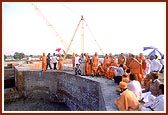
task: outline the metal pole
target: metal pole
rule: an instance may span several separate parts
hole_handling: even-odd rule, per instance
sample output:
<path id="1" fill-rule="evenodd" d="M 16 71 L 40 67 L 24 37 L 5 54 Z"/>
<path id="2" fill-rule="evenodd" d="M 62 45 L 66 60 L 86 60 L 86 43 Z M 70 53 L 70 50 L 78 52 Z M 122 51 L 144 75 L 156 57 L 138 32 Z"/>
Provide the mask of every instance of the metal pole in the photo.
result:
<path id="1" fill-rule="evenodd" d="M 81 53 L 84 53 L 84 19 L 82 15 L 81 18 L 82 23 L 81 32 Z"/>

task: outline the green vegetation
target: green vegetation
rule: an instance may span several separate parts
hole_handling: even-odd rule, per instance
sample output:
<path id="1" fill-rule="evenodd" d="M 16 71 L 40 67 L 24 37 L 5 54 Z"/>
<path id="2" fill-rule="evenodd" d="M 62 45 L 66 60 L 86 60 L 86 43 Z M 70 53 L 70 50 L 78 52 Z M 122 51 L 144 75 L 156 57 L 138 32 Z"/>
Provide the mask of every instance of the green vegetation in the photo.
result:
<path id="1" fill-rule="evenodd" d="M 20 60 L 24 58 L 26 56 L 24 55 L 26 54 L 22 53 L 15 52 L 14 57 L 13 55 L 14 59 L 19 59 Z"/>

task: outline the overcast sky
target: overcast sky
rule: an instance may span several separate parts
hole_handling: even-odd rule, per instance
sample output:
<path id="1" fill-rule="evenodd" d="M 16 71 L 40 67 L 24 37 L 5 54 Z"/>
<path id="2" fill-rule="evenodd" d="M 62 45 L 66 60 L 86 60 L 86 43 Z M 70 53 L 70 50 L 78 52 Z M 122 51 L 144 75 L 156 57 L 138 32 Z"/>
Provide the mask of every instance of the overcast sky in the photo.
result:
<path id="1" fill-rule="evenodd" d="M 110 53 L 114 54 L 130 52 L 136 54 L 143 52 L 143 46 L 152 46 L 157 47 L 160 51 L 164 53 L 166 48 L 166 2 L 160 3 L 162 2 L 151 3 L 153 2 L 145 3 L 115 3 L 117 2 L 101 3 L 96 2 L 90 3 L 50 3 L 34 3 L 38 7 L 41 12 L 47 19 L 56 31 L 61 37 L 56 36 L 56 33 L 51 30 L 47 25 L 45 19 L 40 16 L 37 11 L 33 8 L 32 3 L 28 2 L 14 3 L 4 2 L 2 7 L 3 11 L 2 19 L 3 23 L 3 53 L 7 55 L 12 55 L 16 52 L 22 52 L 28 55 L 42 55 L 43 52 L 50 53 L 54 53 L 56 48 L 62 48 L 65 50 L 68 48 L 61 42 L 60 37 L 69 45 L 70 42 L 77 26 L 79 23 L 79 27 L 76 33 L 73 41 L 70 47 L 71 51 L 76 53 L 80 53 L 81 49 L 81 30 L 82 20 L 80 24 L 81 16 L 82 14 L 84 17 L 84 51 L 93 54 L 96 50 L 100 55 L 101 53 L 99 49 L 101 47 L 104 53 Z M 97 44 L 99 44 L 99 48 Z"/>

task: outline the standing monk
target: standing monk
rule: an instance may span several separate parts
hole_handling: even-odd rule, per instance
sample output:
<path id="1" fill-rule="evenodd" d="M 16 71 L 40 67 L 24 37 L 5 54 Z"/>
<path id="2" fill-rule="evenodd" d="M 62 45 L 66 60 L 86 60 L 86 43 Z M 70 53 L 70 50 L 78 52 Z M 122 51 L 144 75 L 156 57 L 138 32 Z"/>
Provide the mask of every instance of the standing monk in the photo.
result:
<path id="1" fill-rule="evenodd" d="M 121 53 L 118 58 L 118 64 L 122 64 L 123 65 L 125 61 L 125 59 L 123 53 Z"/>
<path id="2" fill-rule="evenodd" d="M 63 70 L 63 58 L 61 54 L 59 54 L 58 65 L 58 70 Z"/>
<path id="3" fill-rule="evenodd" d="M 130 58 L 131 60 L 129 66 L 128 66 L 132 74 L 133 73 L 135 76 L 135 80 L 138 80 L 141 84 L 142 82 L 142 77 L 141 79 L 142 69 L 142 64 L 143 63 L 139 62 L 140 61 L 136 59 L 133 54 L 132 54 Z"/>
<path id="4" fill-rule="evenodd" d="M 130 53 L 128 54 L 126 54 L 126 66 L 128 67 L 130 63 L 131 59 L 130 61 L 130 58 L 132 54 Z"/>
<path id="5" fill-rule="evenodd" d="M 87 76 L 91 76 L 92 68 L 92 60 L 90 58 L 89 54 L 86 54 L 86 74 Z"/>
<path id="6" fill-rule="evenodd" d="M 108 56 L 105 56 L 103 63 L 103 68 L 105 71 L 106 72 L 108 67 L 110 66 L 110 60 Z"/>
<path id="7" fill-rule="evenodd" d="M 113 57 L 112 53 L 109 53 L 109 57 L 110 63 L 113 63 L 117 60 Z"/>
<path id="8" fill-rule="evenodd" d="M 75 64 L 75 53 L 73 53 L 72 56 L 72 66 L 74 70 Z"/>
<path id="9" fill-rule="evenodd" d="M 93 75 L 94 77 L 97 73 L 98 65 L 98 55 L 96 51 L 95 54 L 92 59 L 93 63 L 92 68 Z"/>
<path id="10" fill-rule="evenodd" d="M 43 54 L 42 59 L 42 71 L 46 71 L 46 67 L 47 55 L 46 57 L 44 52 Z"/>
<path id="11" fill-rule="evenodd" d="M 140 60 L 141 58 L 142 64 L 142 79 L 144 82 L 144 78 L 145 74 L 144 76 L 145 72 L 144 72 L 147 66 L 146 60 L 142 53 L 140 53 L 139 56 Z"/>

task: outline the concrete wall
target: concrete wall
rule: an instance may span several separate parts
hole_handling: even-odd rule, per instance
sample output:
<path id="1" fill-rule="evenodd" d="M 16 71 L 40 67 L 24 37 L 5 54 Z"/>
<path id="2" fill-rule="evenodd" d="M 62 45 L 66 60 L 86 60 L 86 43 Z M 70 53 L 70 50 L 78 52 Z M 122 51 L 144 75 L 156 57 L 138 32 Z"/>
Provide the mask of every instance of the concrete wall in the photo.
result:
<path id="1" fill-rule="evenodd" d="M 6 69 L 5 67 L 4 72 L 4 78 L 12 76 L 14 76 L 14 68 L 8 68 Z"/>
<path id="2" fill-rule="evenodd" d="M 51 101 L 62 101 L 66 103 L 72 111 L 99 111 L 106 110 L 105 107 L 104 101 L 101 90 L 100 83 L 89 79 L 84 78 L 80 76 L 76 76 L 72 74 L 68 73 L 62 71 L 62 72 L 56 71 L 58 72 L 48 71 L 44 72 L 38 71 L 33 71 L 16 68 L 15 73 L 17 77 L 16 78 L 16 82 L 18 90 L 22 95 L 23 96 L 29 98 L 42 98 L 47 99 Z"/>

